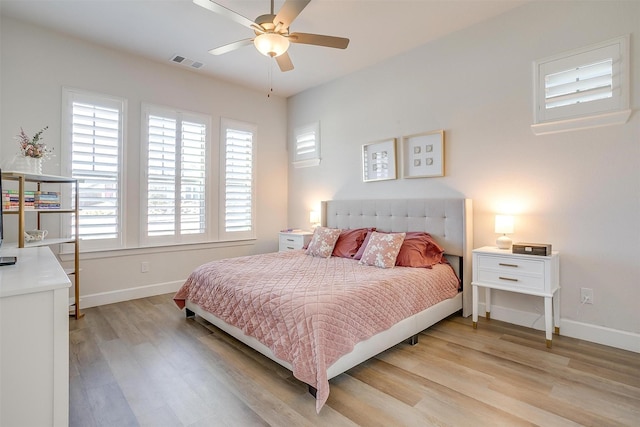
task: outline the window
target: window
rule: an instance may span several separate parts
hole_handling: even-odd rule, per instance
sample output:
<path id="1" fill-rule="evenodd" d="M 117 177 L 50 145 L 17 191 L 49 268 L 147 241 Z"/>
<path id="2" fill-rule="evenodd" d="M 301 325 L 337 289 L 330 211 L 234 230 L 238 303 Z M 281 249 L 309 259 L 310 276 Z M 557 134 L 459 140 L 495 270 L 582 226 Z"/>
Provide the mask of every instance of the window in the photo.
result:
<path id="1" fill-rule="evenodd" d="M 320 164 L 320 147 L 319 122 L 294 129 L 294 158 L 293 165 L 297 168 L 301 167 L 316 166 Z"/>
<path id="2" fill-rule="evenodd" d="M 222 118 L 221 129 L 221 187 L 220 217 L 224 219 L 221 222 L 220 237 L 225 240 L 255 237 L 255 204 L 254 165 L 256 141 L 256 126 L 249 124 Z"/>
<path id="3" fill-rule="evenodd" d="M 532 128 L 536 134 L 549 133 L 584 128 L 625 123 L 630 114 L 629 105 L 629 59 L 628 36 L 547 58 L 534 63 L 535 87 L 534 99 L 535 123 Z"/>
<path id="4" fill-rule="evenodd" d="M 117 248 L 122 246 L 122 178 L 123 119 L 126 104 L 124 100 L 108 96 L 88 93 L 70 89 L 63 89 L 64 112 L 63 117 L 63 131 L 70 142 L 70 155 L 66 158 L 67 172 L 79 180 L 79 233 L 83 243 L 83 249 L 98 249 Z M 68 224 L 72 235 L 75 231 L 75 217 Z"/>
<path id="5" fill-rule="evenodd" d="M 144 149 L 142 154 L 145 173 L 145 178 L 142 189 L 143 211 L 142 242 L 156 244 L 198 242 L 209 240 L 207 221 L 207 161 L 210 121 L 208 117 L 191 113 L 179 112 L 152 106 L 143 105 L 143 114 L 145 121 Z"/>

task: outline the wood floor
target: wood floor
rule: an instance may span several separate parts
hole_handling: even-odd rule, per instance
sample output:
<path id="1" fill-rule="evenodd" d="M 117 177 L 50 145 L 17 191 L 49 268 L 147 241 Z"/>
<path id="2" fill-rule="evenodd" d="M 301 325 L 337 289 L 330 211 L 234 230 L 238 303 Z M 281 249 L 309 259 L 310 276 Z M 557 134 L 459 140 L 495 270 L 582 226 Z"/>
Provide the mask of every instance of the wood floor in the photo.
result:
<path id="1" fill-rule="evenodd" d="M 70 425 L 79 427 L 102 426 L 333 426 L 576 426 L 640 426 L 640 355 L 565 337 L 554 337 L 552 350 L 545 347 L 544 333 L 492 320 L 481 319 L 477 330 L 471 329 L 470 318 L 452 316 L 419 335 L 419 345 L 401 344 L 331 380 L 331 395 L 319 415 L 305 385 L 293 378 L 290 372 L 235 340 L 200 318 L 186 319 L 173 303 L 170 294 L 87 309 L 84 318 L 70 321 Z"/>

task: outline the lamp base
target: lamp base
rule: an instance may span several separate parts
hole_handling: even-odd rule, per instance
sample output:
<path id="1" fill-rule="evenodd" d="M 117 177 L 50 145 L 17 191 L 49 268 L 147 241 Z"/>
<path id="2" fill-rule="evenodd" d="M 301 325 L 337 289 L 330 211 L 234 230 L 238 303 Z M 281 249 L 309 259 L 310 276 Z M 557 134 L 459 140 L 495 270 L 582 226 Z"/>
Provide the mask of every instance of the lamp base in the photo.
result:
<path id="1" fill-rule="evenodd" d="M 512 239 L 506 236 L 507 235 L 502 235 L 496 240 L 496 244 L 499 249 L 508 249 L 511 247 L 512 243 Z"/>

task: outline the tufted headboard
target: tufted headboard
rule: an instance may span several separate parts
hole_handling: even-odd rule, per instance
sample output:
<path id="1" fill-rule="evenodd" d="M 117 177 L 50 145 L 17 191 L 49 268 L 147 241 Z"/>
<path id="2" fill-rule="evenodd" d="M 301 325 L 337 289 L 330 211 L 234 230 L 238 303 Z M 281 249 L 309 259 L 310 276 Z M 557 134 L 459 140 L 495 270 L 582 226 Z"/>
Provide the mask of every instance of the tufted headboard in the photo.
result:
<path id="1" fill-rule="evenodd" d="M 346 229 L 369 227 L 375 227 L 379 230 L 392 232 L 423 231 L 432 235 L 444 250 L 450 262 L 463 281 L 463 316 L 469 316 L 471 307 L 471 285 L 472 215 L 472 199 L 441 198 L 443 199 L 389 199 L 367 200 L 334 200 L 322 202 L 322 224 L 328 227 Z"/>

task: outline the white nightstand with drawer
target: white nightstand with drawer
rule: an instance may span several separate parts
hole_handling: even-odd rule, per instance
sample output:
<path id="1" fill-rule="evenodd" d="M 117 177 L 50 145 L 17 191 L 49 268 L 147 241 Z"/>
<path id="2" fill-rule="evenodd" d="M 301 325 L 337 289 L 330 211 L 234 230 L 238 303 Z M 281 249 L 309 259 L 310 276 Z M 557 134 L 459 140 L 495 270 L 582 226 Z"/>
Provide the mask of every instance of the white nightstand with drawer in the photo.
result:
<path id="1" fill-rule="evenodd" d="M 483 247 L 473 250 L 473 277 L 472 281 L 473 303 L 473 327 L 477 329 L 478 311 L 478 287 L 485 287 L 485 296 L 486 318 L 490 320 L 491 289 L 501 290 L 544 297 L 546 342 L 547 347 L 551 348 L 553 328 L 555 325 L 555 333 L 559 334 L 560 319 L 559 306 L 559 252 L 554 252 L 548 256 L 514 254 L 507 250 L 502 250 L 495 247 Z"/>
<path id="2" fill-rule="evenodd" d="M 285 251 L 296 250 L 302 249 L 308 245 L 311 240 L 313 233 L 308 231 L 293 231 L 289 232 L 279 232 L 279 252 Z"/>

